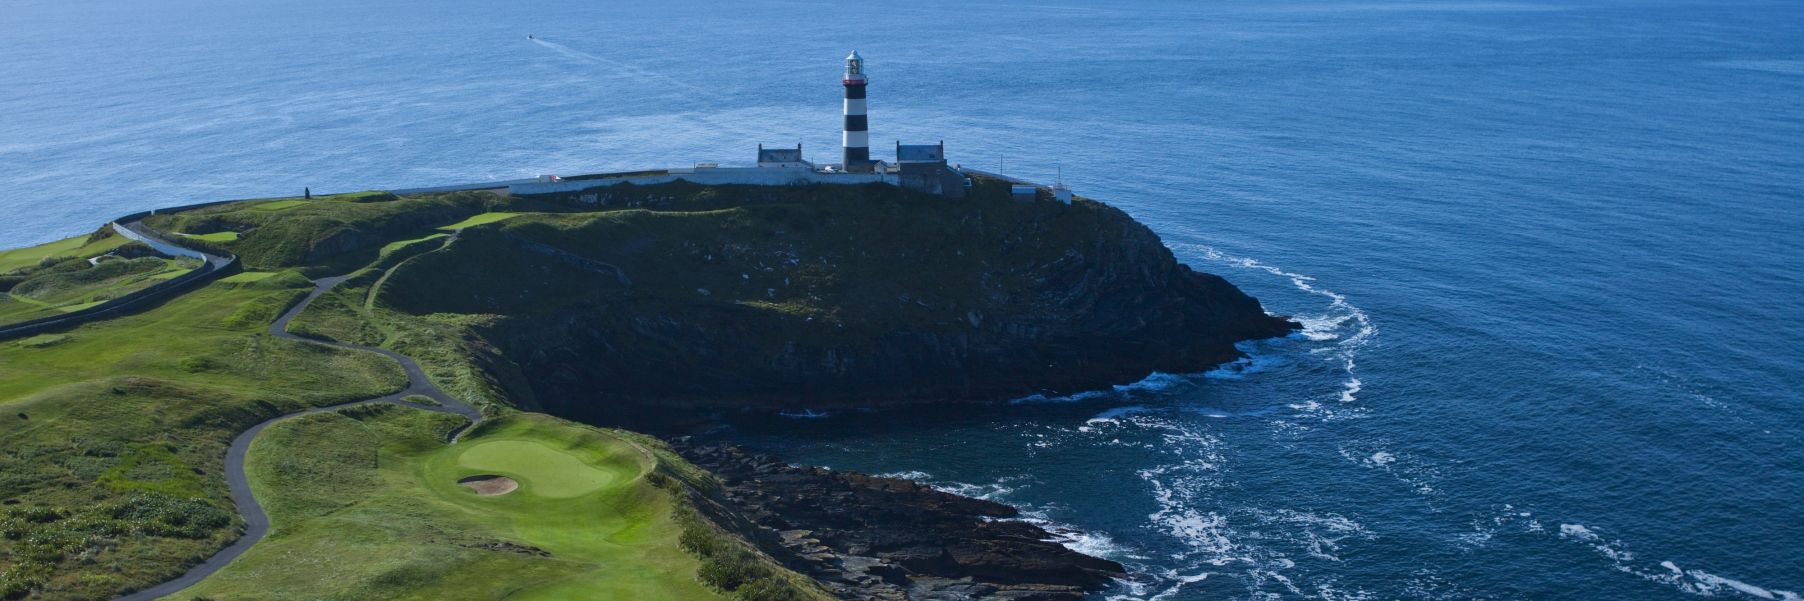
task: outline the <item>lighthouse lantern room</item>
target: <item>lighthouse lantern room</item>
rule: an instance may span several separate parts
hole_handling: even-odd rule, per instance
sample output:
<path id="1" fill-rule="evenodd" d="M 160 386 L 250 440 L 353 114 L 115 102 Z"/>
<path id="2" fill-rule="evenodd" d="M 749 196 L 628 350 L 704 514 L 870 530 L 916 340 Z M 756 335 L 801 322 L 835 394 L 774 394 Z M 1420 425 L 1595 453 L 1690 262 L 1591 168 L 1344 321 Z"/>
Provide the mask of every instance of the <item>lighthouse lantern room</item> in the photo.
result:
<path id="1" fill-rule="evenodd" d="M 846 69 L 842 81 L 845 90 L 844 103 L 843 154 L 843 168 L 850 172 L 871 172 L 875 166 L 870 159 L 866 96 L 867 81 L 862 57 L 854 50 L 846 59 Z"/>

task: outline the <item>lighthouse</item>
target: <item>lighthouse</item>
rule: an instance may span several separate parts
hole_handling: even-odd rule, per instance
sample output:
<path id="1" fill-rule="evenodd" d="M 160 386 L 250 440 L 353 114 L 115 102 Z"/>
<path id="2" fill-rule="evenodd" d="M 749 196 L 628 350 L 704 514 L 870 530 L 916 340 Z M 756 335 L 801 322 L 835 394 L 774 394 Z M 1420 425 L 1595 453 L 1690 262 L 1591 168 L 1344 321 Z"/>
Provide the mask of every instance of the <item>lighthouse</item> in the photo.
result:
<path id="1" fill-rule="evenodd" d="M 850 172 L 868 172 L 873 170 L 873 164 L 870 158 L 866 98 L 867 79 L 863 67 L 863 58 L 854 50 L 846 59 L 846 67 L 842 82 L 845 89 L 844 103 L 843 152 L 843 168 Z"/>

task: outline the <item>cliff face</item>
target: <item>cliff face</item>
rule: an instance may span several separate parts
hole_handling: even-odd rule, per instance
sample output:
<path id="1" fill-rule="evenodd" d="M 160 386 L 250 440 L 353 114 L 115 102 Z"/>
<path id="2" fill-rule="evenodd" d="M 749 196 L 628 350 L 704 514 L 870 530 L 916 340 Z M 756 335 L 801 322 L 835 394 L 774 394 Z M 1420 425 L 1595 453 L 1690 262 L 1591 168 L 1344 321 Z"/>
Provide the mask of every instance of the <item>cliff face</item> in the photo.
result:
<path id="1" fill-rule="evenodd" d="M 394 306 L 414 312 L 498 313 L 509 317 L 481 333 L 517 365 L 546 409 L 595 417 L 652 406 L 822 408 L 936 401 L 1000 400 L 1041 392 L 1071 392 L 1138 380 L 1153 371 L 1195 372 L 1235 358 L 1237 341 L 1283 335 L 1294 327 L 1221 278 L 1180 265 L 1152 232 L 1120 211 L 1099 203 L 1016 205 L 1003 201 L 946 201 L 873 188 L 851 198 L 822 197 L 799 191 L 710 211 L 629 211 L 600 218 L 565 216 L 539 222 L 517 217 L 501 231 L 469 231 L 451 248 L 394 277 L 413 292 L 385 296 Z M 427 280 L 501 279 L 505 289 L 483 292 L 417 282 Z M 470 273 L 471 265 L 513 264 L 508 274 Z M 677 195 L 648 192 L 645 198 L 682 207 Z"/>

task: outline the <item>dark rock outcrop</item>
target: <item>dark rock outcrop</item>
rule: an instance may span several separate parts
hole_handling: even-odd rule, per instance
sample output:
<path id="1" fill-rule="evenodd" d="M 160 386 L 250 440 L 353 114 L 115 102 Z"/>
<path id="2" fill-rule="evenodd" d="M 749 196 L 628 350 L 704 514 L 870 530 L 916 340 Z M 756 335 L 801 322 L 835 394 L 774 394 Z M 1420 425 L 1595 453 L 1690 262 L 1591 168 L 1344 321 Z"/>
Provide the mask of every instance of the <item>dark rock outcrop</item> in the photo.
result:
<path id="1" fill-rule="evenodd" d="M 764 530 L 767 549 L 793 568 L 814 577 L 843 599 L 874 600 L 990 599 L 1024 601 L 1076 601 L 1123 575 L 1123 567 L 1116 562 L 1087 556 L 1050 541 L 1052 535 L 1036 525 L 1012 519 L 1018 511 L 1006 505 L 938 491 L 907 480 L 789 465 L 774 456 L 747 453 L 731 446 L 689 445 L 679 441 L 678 450 L 690 461 L 718 476 L 734 509 Z"/>
<path id="2" fill-rule="evenodd" d="M 854 205 L 808 202 L 740 206 L 737 213 L 690 211 L 671 217 L 638 216 L 553 227 L 522 222 L 504 226 L 505 236 L 466 236 L 464 248 L 399 275 L 462 282 L 506 280 L 508 290 L 450 288 L 402 308 L 414 312 L 479 312 L 508 316 L 481 333 L 518 366 L 548 411 L 611 424 L 649 408 L 822 408 L 934 402 L 994 401 L 1041 393 L 1069 393 L 1135 381 L 1155 371 L 1191 374 L 1239 358 L 1239 341 L 1284 335 L 1295 327 L 1222 278 L 1180 264 L 1152 231 L 1117 209 L 1098 203 L 1040 206 L 935 205 L 927 199 L 858 199 Z M 511 264 L 520 274 L 456 273 L 477 264 Z M 521 303 L 545 303 L 563 297 L 557 310 L 522 312 Z M 569 266 L 575 261 L 618 269 L 613 273 L 590 273 Z M 545 280 L 541 285 L 521 281 L 527 274 Z"/>

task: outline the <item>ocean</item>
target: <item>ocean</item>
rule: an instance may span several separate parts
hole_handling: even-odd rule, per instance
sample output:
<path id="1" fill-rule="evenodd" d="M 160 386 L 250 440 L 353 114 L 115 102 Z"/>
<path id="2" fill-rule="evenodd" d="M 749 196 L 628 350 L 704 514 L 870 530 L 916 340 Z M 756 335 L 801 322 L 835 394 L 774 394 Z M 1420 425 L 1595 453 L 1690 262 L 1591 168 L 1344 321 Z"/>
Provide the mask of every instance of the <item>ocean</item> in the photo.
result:
<path id="1" fill-rule="evenodd" d="M 751 163 L 755 144 L 802 144 L 808 158 L 828 163 L 837 156 L 841 58 L 855 48 L 867 59 L 873 155 L 888 157 L 890 144 L 944 142 L 951 161 L 1046 182 L 1059 177 L 1078 192 L 1119 206 L 1157 231 L 1184 263 L 1221 275 L 1307 327 L 1296 336 L 1244 345 L 1249 359 L 1203 374 L 1158 374 L 1108 390 L 1050 394 L 959 410 L 742 416 L 723 436 L 803 462 L 907 477 L 1017 506 L 1080 549 L 1126 563 L 1133 576 L 1098 599 L 1798 599 L 1804 596 L 1804 149 L 1804 5 L 1795 2 L 1419 1 L 728 3 L 216 1 L 10 0 L 0 12 L 0 246 L 20 246 L 82 233 L 121 213 L 203 200 L 438 184 L 710 162 Z"/>

